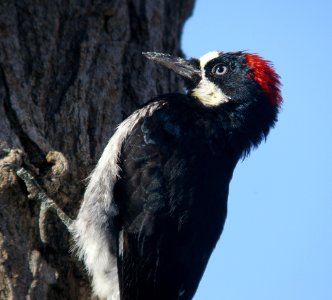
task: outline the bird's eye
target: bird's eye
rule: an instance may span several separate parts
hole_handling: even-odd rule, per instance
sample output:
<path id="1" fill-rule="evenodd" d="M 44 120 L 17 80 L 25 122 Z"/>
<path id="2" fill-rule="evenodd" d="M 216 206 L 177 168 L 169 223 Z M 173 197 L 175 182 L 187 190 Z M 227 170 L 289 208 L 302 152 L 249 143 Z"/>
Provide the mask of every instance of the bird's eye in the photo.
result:
<path id="1" fill-rule="evenodd" d="M 214 66 L 212 70 L 212 74 L 217 76 L 221 76 L 227 73 L 227 67 L 222 64 L 218 64 Z"/>

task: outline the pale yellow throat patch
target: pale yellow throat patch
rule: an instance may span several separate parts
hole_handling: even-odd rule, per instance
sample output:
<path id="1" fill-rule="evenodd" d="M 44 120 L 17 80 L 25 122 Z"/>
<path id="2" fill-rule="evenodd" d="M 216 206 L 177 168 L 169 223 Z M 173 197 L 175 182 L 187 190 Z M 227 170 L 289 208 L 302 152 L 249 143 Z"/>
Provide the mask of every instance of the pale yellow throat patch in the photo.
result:
<path id="1" fill-rule="evenodd" d="M 219 88 L 213 83 L 207 79 L 206 78 L 202 78 L 202 79 L 195 89 L 192 90 L 191 95 L 197 98 L 203 105 L 208 106 L 217 106 L 230 100 L 230 97 L 223 93 L 221 89 Z"/>
<path id="2" fill-rule="evenodd" d="M 191 95 L 197 98 L 203 105 L 208 106 L 217 106 L 221 104 L 229 101 L 230 99 L 220 88 L 206 78 L 205 69 L 205 65 L 211 60 L 219 56 L 219 52 L 213 51 L 215 52 L 210 52 L 206 54 L 200 58 L 200 66 L 202 74 L 202 78 L 196 88 L 191 91 Z"/>

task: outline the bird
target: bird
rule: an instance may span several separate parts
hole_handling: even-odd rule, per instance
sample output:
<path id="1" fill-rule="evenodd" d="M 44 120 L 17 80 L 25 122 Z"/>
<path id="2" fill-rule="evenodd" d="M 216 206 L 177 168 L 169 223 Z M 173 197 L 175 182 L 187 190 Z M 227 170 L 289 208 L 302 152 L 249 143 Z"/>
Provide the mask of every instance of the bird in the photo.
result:
<path id="1" fill-rule="evenodd" d="M 193 298 L 212 252 L 223 230 L 226 217 L 229 186 L 236 165 L 264 140 L 277 121 L 282 102 L 280 77 L 275 70 L 273 64 L 256 53 L 212 51 L 199 58 L 188 59 L 156 52 L 143 52 L 144 56 L 150 61 L 168 68 L 183 78 L 186 87 L 183 92 L 159 95 L 149 101 L 121 123 L 109 141 L 97 165 L 91 174 L 78 215 L 71 228 L 78 257 L 82 260 L 92 279 L 93 292 L 101 299 L 114 300 L 188 300 Z"/>

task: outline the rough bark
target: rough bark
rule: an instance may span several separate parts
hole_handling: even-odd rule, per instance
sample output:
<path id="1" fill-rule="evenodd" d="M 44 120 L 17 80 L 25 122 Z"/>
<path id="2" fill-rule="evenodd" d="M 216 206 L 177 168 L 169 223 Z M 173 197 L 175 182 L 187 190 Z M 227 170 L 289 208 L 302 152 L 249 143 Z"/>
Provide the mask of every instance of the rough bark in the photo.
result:
<path id="1" fill-rule="evenodd" d="M 0 150 L 0 233 L 0 299 L 89 299 L 91 295 L 88 279 L 81 265 L 70 252 L 70 235 L 64 225 L 53 213 L 48 212 L 40 222 L 40 203 L 34 199 L 28 199 L 26 186 L 16 173 L 17 168 L 23 167 L 31 173 L 49 196 L 70 216 L 74 218 L 81 201 L 85 185 L 85 179 L 96 163 L 116 125 L 136 108 L 155 95 L 180 89 L 181 84 L 173 74 L 146 61 L 140 52 L 151 50 L 181 55 L 180 37 L 184 22 L 192 12 L 193 0 L 126 0 L 98 1 L 78 0 L 67 1 L 1 0 L 0 5 Z M 47 237 L 41 237 L 40 226 L 44 226 L 43 231 Z"/>

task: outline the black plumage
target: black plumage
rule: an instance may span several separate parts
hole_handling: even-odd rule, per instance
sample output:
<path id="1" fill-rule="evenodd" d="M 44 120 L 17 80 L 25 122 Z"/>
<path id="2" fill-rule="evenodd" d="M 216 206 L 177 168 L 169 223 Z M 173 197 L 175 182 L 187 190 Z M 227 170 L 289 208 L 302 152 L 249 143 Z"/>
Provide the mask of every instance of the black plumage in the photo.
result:
<path id="1" fill-rule="evenodd" d="M 119 210 L 119 222 L 123 228 L 124 240 L 128 247 L 124 245 L 123 252 L 118 262 L 120 278 L 120 289 L 123 293 L 123 299 L 177 299 L 182 290 L 181 299 L 190 299 L 193 295 L 211 252 L 222 230 L 225 218 L 229 182 L 237 159 L 231 151 L 225 155 L 225 133 L 217 119 L 217 112 L 212 112 L 202 107 L 187 96 L 172 94 L 158 99 L 163 106 L 152 115 L 140 121 L 124 144 L 120 162 L 122 169 L 119 180 L 115 187 L 115 200 Z"/>
<path id="2" fill-rule="evenodd" d="M 187 79 L 189 89 L 187 94 L 169 94 L 158 97 L 146 105 L 132 122 L 133 126 L 120 141 L 120 150 L 116 153 L 119 168 L 109 204 L 104 214 L 107 218 L 107 226 L 97 222 L 102 233 L 106 232 L 109 236 L 112 255 L 116 256 L 120 296 L 121 300 L 160 299 L 158 300 L 192 299 L 211 254 L 222 232 L 227 212 L 227 202 L 229 185 L 236 163 L 265 137 L 275 122 L 281 100 L 278 77 L 268 62 L 257 56 L 241 52 L 231 53 L 219 53 L 206 56 L 200 60 L 186 60 L 156 53 L 145 54 L 150 58 L 172 69 Z M 86 203 L 93 201 L 90 195 L 85 198 Z M 81 220 L 86 212 L 81 208 Z M 89 250 L 83 250 L 85 256 L 89 256 Z M 94 185 L 95 190 L 103 188 Z M 93 184 L 98 185 L 98 177 Z M 89 225 L 96 219 L 91 218 Z M 103 215 L 98 209 L 98 214 Z"/>

